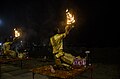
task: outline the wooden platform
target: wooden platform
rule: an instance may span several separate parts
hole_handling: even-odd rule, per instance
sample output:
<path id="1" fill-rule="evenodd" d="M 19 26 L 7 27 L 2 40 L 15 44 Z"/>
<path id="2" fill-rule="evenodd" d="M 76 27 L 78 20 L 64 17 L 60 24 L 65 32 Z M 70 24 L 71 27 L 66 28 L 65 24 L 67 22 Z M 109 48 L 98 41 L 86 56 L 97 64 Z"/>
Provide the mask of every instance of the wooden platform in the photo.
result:
<path id="1" fill-rule="evenodd" d="M 30 60 L 32 58 L 12 58 L 8 59 L 4 58 L 0 58 L 0 63 L 2 64 L 3 63 L 16 61 L 21 61 L 26 60 Z"/>
<path id="2" fill-rule="evenodd" d="M 52 77 L 55 78 L 67 79 L 71 79 L 80 74 L 84 73 L 86 71 L 90 70 L 90 79 L 92 79 L 92 66 L 82 67 L 78 69 L 73 69 L 68 71 L 62 70 L 55 70 L 55 73 L 52 73 L 50 67 L 50 65 L 46 66 L 43 66 L 38 68 L 34 68 L 31 70 L 33 74 L 33 79 L 34 79 L 34 75 L 37 74 L 39 74 Z"/>

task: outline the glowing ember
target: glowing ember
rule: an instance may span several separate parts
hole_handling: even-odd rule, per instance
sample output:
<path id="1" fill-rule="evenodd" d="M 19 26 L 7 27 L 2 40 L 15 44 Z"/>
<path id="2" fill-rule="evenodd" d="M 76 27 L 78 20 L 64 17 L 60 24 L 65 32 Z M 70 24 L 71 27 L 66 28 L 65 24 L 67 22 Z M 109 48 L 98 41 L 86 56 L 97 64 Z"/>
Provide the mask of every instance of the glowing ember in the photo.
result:
<path id="1" fill-rule="evenodd" d="M 15 37 L 19 37 L 20 35 L 20 33 L 15 29 L 14 28 Z"/>
<path id="2" fill-rule="evenodd" d="M 73 23 L 75 23 L 74 15 L 71 14 L 68 10 L 68 8 L 66 11 L 67 23 L 69 25 Z"/>

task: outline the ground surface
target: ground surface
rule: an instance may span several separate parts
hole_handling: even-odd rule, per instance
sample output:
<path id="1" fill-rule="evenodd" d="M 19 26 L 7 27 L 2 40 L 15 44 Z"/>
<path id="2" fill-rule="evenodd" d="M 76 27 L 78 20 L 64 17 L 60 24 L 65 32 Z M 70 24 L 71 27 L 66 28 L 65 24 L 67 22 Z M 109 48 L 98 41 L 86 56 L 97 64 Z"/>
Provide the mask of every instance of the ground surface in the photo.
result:
<path id="1" fill-rule="evenodd" d="M 46 61 L 41 61 L 41 58 L 34 58 L 31 60 L 25 60 L 23 63 L 23 67 L 21 70 L 20 66 L 20 62 L 17 61 L 17 62 L 8 63 L 4 64 L 1 65 L 1 73 L 2 71 L 1 75 L 1 79 L 32 79 L 32 72 L 31 74 L 30 69 L 37 67 L 38 67 L 49 64 L 53 64 L 53 61 L 48 61 L 44 62 Z M 95 65 L 93 72 L 93 79 L 120 79 L 120 66 L 116 64 L 111 64 L 103 63 L 105 64 L 101 63 L 94 63 L 94 67 Z M 89 76 L 90 78 L 90 74 L 89 72 L 85 72 L 85 73 L 78 76 L 73 79 L 90 79 Z M 35 79 L 49 79 L 49 77 L 37 74 L 35 75 Z"/>

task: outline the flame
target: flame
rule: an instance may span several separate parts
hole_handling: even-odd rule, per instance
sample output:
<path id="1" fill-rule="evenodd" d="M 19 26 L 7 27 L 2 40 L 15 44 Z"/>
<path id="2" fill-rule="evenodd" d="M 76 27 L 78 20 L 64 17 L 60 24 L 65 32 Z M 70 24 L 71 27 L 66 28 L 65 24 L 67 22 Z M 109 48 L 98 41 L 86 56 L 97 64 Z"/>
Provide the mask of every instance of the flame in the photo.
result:
<path id="1" fill-rule="evenodd" d="M 15 37 L 19 37 L 20 36 L 20 32 L 19 32 L 15 29 L 14 28 Z"/>
<path id="2" fill-rule="evenodd" d="M 66 11 L 67 23 L 69 25 L 73 23 L 75 23 L 74 15 L 71 14 L 68 10 L 68 8 Z"/>

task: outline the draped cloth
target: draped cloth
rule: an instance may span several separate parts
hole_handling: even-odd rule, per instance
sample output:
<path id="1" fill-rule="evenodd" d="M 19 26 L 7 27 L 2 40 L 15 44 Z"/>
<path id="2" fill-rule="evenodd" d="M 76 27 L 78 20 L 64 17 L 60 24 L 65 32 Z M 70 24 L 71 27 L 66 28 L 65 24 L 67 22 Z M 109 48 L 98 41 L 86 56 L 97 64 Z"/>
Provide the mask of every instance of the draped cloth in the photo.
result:
<path id="1" fill-rule="evenodd" d="M 16 52 L 12 50 L 10 50 L 10 44 L 12 44 L 12 42 L 5 42 L 3 45 L 3 51 L 5 52 L 2 52 L 6 55 L 13 56 L 11 57 L 16 57 Z"/>
<path id="2" fill-rule="evenodd" d="M 64 33 L 60 34 L 57 34 L 51 37 L 50 40 L 53 50 L 53 54 L 55 55 L 56 60 L 58 60 L 59 60 L 59 63 L 58 62 L 58 61 L 55 63 L 61 64 L 63 64 L 67 66 L 72 65 L 74 60 L 74 56 L 73 56 L 70 54 L 64 52 L 63 49 L 63 40 L 66 36 L 66 34 Z M 65 63 L 61 63 L 61 59 L 62 61 Z"/>

